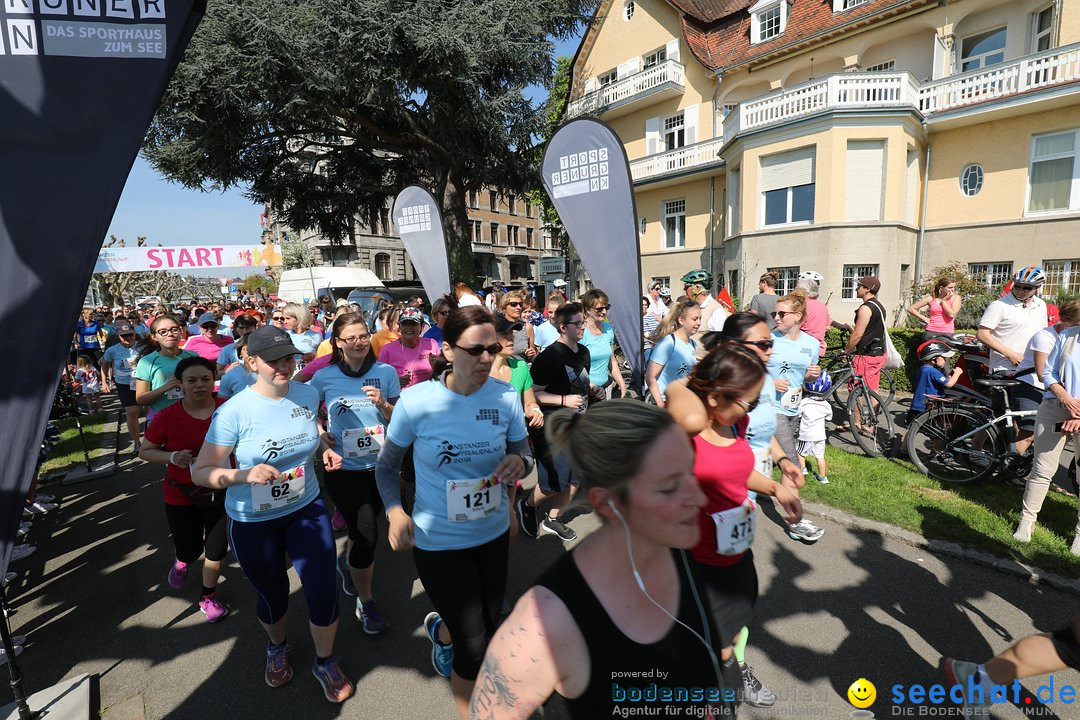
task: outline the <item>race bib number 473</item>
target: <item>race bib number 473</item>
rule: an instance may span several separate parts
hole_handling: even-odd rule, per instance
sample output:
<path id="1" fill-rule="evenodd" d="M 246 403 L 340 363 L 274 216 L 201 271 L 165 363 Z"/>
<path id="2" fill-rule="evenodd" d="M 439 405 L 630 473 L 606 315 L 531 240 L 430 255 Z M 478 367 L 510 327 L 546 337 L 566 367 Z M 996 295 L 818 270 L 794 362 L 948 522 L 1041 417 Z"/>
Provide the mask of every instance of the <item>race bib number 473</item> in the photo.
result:
<path id="1" fill-rule="evenodd" d="M 303 464 L 281 472 L 280 478 L 268 483 L 251 485 L 253 512 L 267 512 L 288 506 L 300 501 L 304 497 L 305 481 L 305 468 Z"/>

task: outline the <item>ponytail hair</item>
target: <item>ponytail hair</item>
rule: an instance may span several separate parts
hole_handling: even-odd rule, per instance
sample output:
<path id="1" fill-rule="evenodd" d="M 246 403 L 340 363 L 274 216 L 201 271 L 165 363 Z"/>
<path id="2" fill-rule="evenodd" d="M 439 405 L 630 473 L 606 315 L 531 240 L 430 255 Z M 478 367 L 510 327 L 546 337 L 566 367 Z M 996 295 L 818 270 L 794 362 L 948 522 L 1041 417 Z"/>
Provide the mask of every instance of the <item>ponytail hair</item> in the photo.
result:
<path id="1" fill-rule="evenodd" d="M 806 294 L 800 291 L 795 291 L 784 296 L 778 299 L 777 302 L 784 302 L 791 305 L 792 311 L 798 313 L 802 316 L 804 322 L 806 318 Z"/>
<path id="2" fill-rule="evenodd" d="M 623 502 L 628 500 L 627 485 L 639 472 L 658 437 L 667 429 L 674 426 L 674 420 L 669 413 L 653 405 L 630 399 L 616 399 L 596 405 L 584 414 L 569 410 L 557 411 L 546 418 L 544 432 L 554 454 L 568 457 L 575 477 L 580 480 L 582 489 L 594 487 L 606 488 Z"/>
<path id="3" fill-rule="evenodd" d="M 769 271 L 760 276 L 759 281 L 764 283 L 771 288 L 775 288 L 779 279 L 779 273 L 775 271 Z"/>
<path id="4" fill-rule="evenodd" d="M 699 307 L 699 303 L 693 300 L 674 303 L 660 322 L 652 335 L 649 339 L 655 345 L 659 343 L 663 338 L 675 332 L 679 326 L 678 322 L 688 310 Z"/>

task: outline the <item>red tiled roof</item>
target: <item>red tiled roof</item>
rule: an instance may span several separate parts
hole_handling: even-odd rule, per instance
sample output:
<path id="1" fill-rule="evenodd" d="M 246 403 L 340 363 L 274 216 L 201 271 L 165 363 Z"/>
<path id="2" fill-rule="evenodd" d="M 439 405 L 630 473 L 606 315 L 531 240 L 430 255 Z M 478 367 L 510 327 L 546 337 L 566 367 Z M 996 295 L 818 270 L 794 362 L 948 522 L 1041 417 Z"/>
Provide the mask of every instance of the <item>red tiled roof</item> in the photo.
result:
<path id="1" fill-rule="evenodd" d="M 716 22 L 708 22 L 697 12 L 683 11 L 683 32 L 691 52 L 705 67 L 715 71 L 737 67 L 773 54 L 781 49 L 809 41 L 813 38 L 861 21 L 868 21 L 937 1 L 933 0 L 872 0 L 851 10 L 834 13 L 832 0 L 795 0 L 789 7 L 787 23 L 783 34 L 766 43 L 750 45 L 750 16 L 747 10 L 753 3 L 740 0 L 668 0 L 674 5 L 679 4 L 741 6 L 737 10 Z"/>
<path id="2" fill-rule="evenodd" d="M 707 24 L 720 20 L 752 6 L 756 0 L 669 0 L 667 1 L 684 15 L 689 16 L 702 23 Z"/>

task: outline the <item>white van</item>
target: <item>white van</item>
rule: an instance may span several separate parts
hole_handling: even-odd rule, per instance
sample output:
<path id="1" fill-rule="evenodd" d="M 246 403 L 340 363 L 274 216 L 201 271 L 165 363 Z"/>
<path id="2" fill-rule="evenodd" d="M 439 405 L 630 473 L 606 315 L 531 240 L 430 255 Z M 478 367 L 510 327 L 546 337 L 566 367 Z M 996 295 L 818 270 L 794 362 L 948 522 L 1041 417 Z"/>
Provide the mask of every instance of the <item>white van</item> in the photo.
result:
<path id="1" fill-rule="evenodd" d="M 361 268 L 337 267 L 325 266 L 286 270 L 282 272 L 277 295 L 280 299 L 290 302 L 310 304 L 317 301 L 318 296 L 325 294 L 330 296 L 332 300 L 348 297 L 349 293 L 356 289 L 378 289 L 385 290 L 385 286 L 372 271 Z"/>

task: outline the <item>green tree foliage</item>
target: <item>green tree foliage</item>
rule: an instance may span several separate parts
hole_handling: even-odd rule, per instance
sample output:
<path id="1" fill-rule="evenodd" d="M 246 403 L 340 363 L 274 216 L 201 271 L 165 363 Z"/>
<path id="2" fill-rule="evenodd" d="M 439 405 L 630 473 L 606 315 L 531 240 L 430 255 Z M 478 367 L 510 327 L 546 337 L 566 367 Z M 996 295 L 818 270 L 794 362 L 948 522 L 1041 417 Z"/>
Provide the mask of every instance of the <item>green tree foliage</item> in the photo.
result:
<path id="1" fill-rule="evenodd" d="M 240 284 L 245 291 L 253 293 L 260 289 L 267 295 L 277 293 L 278 283 L 272 276 L 262 273 L 253 273 L 242 279 Z"/>
<path id="2" fill-rule="evenodd" d="M 467 191 L 486 184 L 523 195 L 534 186 L 537 174 L 534 140 L 543 132 L 547 108 L 534 106 L 522 92 L 529 85 L 549 86 L 554 75 L 552 38 L 569 38 L 591 15 L 597 0 L 237 0 L 211 4 L 169 87 L 147 137 L 143 151 L 158 170 L 187 186 L 210 189 L 245 186 L 254 202 L 268 203 L 291 228 L 314 228 L 337 243 L 352 235 L 353 218 L 370 213 L 404 186 L 418 181 L 442 201 L 454 279 L 473 279 L 466 207 Z"/>

